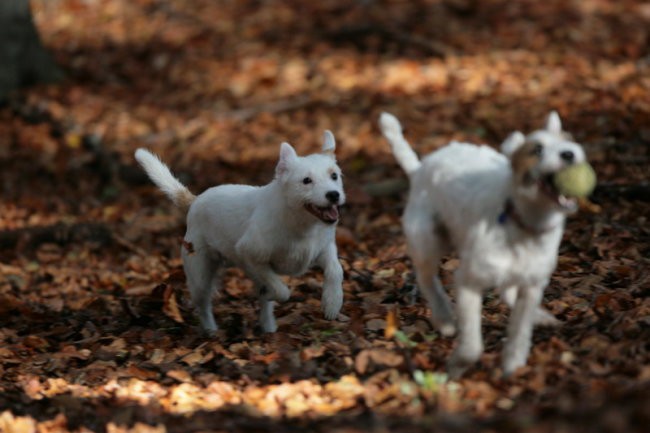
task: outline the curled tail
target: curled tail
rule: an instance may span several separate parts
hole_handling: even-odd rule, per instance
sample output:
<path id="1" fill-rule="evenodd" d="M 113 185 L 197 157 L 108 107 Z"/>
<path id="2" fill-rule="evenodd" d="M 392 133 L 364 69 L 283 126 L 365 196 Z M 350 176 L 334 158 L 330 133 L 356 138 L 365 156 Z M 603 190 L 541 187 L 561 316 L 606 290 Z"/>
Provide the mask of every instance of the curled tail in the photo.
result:
<path id="1" fill-rule="evenodd" d="M 187 210 L 196 197 L 177 179 L 173 176 L 169 169 L 157 156 L 145 149 L 141 148 L 135 152 L 135 158 L 145 171 L 149 177 L 173 202 L 176 205 L 184 210 Z"/>
<path id="2" fill-rule="evenodd" d="M 403 170 L 409 175 L 419 168 L 421 164 L 417 156 L 409 144 L 403 136 L 401 124 L 397 118 L 391 114 L 384 112 L 380 115 L 379 122 L 383 134 L 391 146 L 394 155 Z"/>

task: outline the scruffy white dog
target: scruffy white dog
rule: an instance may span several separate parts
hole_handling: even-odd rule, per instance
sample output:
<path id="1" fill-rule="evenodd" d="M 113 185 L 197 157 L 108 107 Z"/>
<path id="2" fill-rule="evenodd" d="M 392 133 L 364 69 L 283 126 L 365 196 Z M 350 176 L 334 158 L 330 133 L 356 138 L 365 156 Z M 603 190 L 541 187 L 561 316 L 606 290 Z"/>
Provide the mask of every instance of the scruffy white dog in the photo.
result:
<path id="1" fill-rule="evenodd" d="M 211 300 L 213 293 L 220 285 L 220 270 L 229 263 L 241 267 L 254 282 L 259 297 L 261 327 L 266 332 L 274 332 L 277 328 L 273 312 L 274 301 L 287 301 L 290 291 L 279 275 L 300 275 L 316 265 L 324 270 L 322 309 L 326 318 L 332 320 L 338 315 L 343 301 L 342 283 L 343 271 L 338 259 L 335 238 L 336 224 L 339 218 L 338 207 L 345 202 L 341 173 L 335 159 L 335 140 L 331 132 L 326 130 L 321 153 L 299 158 L 291 144 L 282 143 L 274 180 L 265 186 L 223 185 L 211 188 L 196 197 L 173 176 L 165 164 L 146 149 L 137 149 L 135 157 L 155 184 L 178 206 L 187 210 L 187 228 L 181 252 L 189 290 L 203 328 L 213 332 L 217 327 L 212 312 Z"/>
<path id="2" fill-rule="evenodd" d="M 555 267 L 566 215 L 578 209 L 576 201 L 559 194 L 552 185 L 552 174 L 568 165 L 586 161 L 583 149 L 562 131 L 560 118 L 556 112 L 551 112 L 545 128 L 525 136 L 519 132 L 512 133 L 504 142 L 499 153 L 489 147 L 456 142 L 432 153 L 420 161 L 403 136 L 400 122 L 392 115 L 383 112 L 379 122 L 383 133 L 391 145 L 395 157 L 410 179 L 410 192 L 403 219 L 408 251 L 415 267 L 417 282 L 432 311 L 432 320 L 443 335 L 450 336 L 457 332 L 450 303 L 438 277 L 439 263 L 443 255 L 456 251 L 461 262 L 455 274 L 457 320 L 459 333 L 457 346 L 448 365 L 449 376 L 456 378 L 478 360 L 483 350 L 481 327 L 482 293 L 491 287 L 499 290 L 504 301 L 512 307 L 502 359 L 503 373 L 507 376 L 526 363 L 530 348 L 533 325 L 537 323 L 548 324 L 557 320 L 540 307 L 543 292 Z"/>

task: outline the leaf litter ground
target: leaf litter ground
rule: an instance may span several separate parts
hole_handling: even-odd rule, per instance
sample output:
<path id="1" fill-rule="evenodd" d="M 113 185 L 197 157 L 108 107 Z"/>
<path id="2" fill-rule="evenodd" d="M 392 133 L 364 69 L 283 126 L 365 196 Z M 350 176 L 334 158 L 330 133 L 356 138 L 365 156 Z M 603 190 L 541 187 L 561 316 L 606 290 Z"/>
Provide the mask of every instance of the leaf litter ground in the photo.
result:
<path id="1" fill-rule="evenodd" d="M 0 110 L 0 173 L 3 188 L 0 214 L 0 432 L 108 431 L 113 432 L 266 431 L 532 431 L 641 431 L 649 425 L 650 257 L 648 162 L 650 145 L 650 8 L 644 2 L 593 0 L 580 2 L 492 1 L 264 2 L 63 0 L 55 2 L 33 1 L 35 19 L 45 43 L 69 75 L 65 84 L 25 91 Z M 511 131 L 537 128 L 550 108 L 560 110 L 566 126 L 585 147 L 601 180 L 590 205 L 569 220 L 557 268 L 543 301 L 562 324 L 557 328 L 537 329 L 528 366 L 507 382 L 498 377 L 498 360 L 508 312 L 492 294 L 487 295 L 483 319 L 486 351 L 479 364 L 457 383 L 446 380 L 444 366 L 454 341 L 439 337 L 429 325 L 427 308 L 415 291 L 399 222 L 407 186 L 375 124 L 383 109 L 401 117 L 418 152 L 424 154 L 455 138 L 496 145 Z M 345 304 L 337 322 L 321 319 L 319 273 L 291 280 L 292 298 L 278 308 L 279 332 L 265 336 L 258 330 L 250 283 L 237 268 L 228 271 L 214 307 L 221 330 L 215 338 L 203 338 L 191 313 L 179 256 L 184 220 L 134 165 L 132 150 L 143 145 L 160 154 L 195 192 L 226 182 L 262 184 L 271 179 L 280 141 L 289 140 L 302 154 L 316 151 L 323 128 L 335 131 L 349 199 L 337 235 L 345 276 Z M 450 288 L 457 260 L 451 256 L 443 266 L 443 282 Z"/>

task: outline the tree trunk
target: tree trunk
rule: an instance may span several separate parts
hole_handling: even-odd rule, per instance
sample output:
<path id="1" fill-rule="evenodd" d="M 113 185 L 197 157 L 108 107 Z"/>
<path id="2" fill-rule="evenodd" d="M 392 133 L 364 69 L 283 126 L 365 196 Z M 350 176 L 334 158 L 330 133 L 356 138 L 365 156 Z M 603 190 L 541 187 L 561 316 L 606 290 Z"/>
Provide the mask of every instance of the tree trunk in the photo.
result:
<path id="1" fill-rule="evenodd" d="M 39 83 L 50 83 L 55 82 L 63 78 L 63 74 L 43 46 L 33 23 L 29 0 L 0 0 L 0 103 L 5 102 L 11 91 L 21 87 Z"/>

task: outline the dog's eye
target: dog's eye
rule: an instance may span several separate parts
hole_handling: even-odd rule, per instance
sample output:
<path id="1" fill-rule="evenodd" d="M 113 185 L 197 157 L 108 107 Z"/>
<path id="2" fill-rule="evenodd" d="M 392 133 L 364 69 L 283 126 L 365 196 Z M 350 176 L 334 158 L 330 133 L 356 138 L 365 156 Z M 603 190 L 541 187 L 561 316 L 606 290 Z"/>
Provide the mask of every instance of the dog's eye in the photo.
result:
<path id="1" fill-rule="evenodd" d="M 331 175 L 331 179 L 335 181 L 338 179 L 338 174 L 335 172 L 334 171 Z"/>
<path id="2" fill-rule="evenodd" d="M 306 184 L 310 184 L 312 183 L 312 179 L 309 177 L 305 177 L 302 181 L 303 184 L 308 185 Z"/>
<path id="3" fill-rule="evenodd" d="M 543 153 L 543 145 L 540 143 L 535 143 L 534 148 L 533 146 L 532 154 L 536 156 L 541 156 Z"/>

